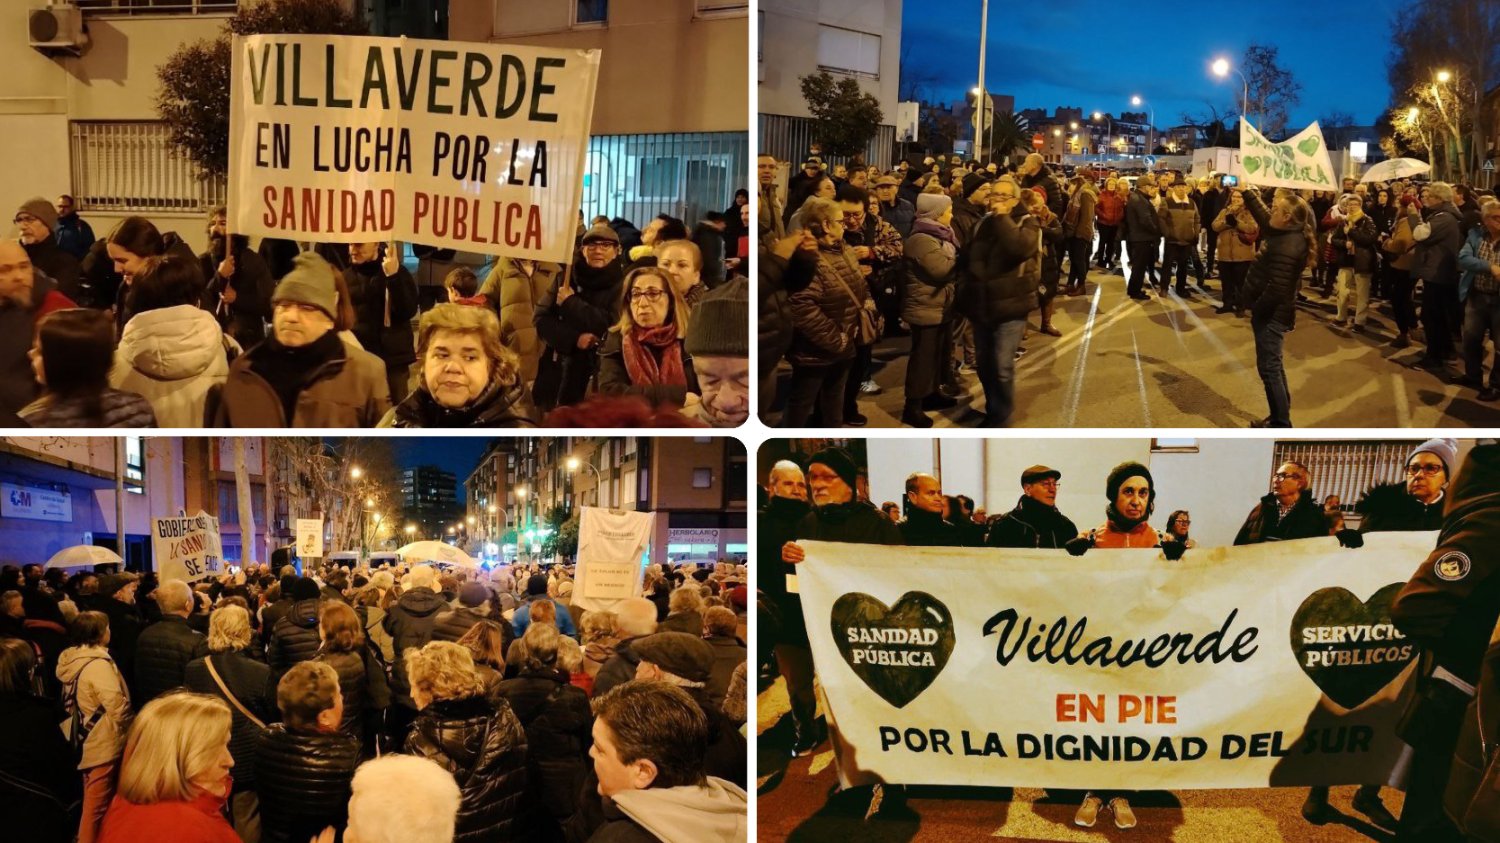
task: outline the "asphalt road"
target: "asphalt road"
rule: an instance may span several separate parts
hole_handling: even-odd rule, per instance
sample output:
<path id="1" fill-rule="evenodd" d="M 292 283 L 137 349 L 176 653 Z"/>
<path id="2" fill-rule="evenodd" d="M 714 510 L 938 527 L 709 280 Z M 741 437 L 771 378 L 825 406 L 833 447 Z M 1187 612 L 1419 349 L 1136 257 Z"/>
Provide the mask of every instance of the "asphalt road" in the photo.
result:
<path id="1" fill-rule="evenodd" d="M 1254 341 L 1248 320 L 1215 313 L 1222 287 L 1210 278 L 1208 291 L 1181 298 L 1173 291 L 1140 303 L 1125 296 L 1125 278 L 1096 270 L 1089 275 L 1086 296 L 1059 298 L 1054 323 L 1064 334 L 1058 339 L 1033 331 L 1023 345 L 1028 351 L 1017 363 L 1017 410 L 1011 424 L 1018 427 L 1201 427 L 1242 428 L 1268 414 L 1264 390 L 1255 368 Z M 1500 423 L 1500 403 L 1479 403 L 1474 389 L 1452 385 L 1431 372 L 1408 368 L 1423 352 L 1419 342 L 1404 350 L 1388 345 L 1396 333 L 1387 303 L 1373 303 L 1365 335 L 1332 328 L 1334 302 L 1304 288 L 1308 298 L 1299 307 L 1295 329 L 1285 337 L 1285 361 L 1292 398 L 1292 420 L 1298 427 L 1411 427 L 1494 426 Z M 900 427 L 908 339 L 894 337 L 877 345 L 875 381 L 884 392 L 861 398 L 860 408 L 872 427 Z M 961 384 L 968 394 L 954 409 L 929 413 L 938 426 L 978 426 L 985 402 L 975 375 L 963 374 Z"/>
<path id="2" fill-rule="evenodd" d="M 1045 841 L 1138 841 L 1175 841 L 1179 843 L 1351 843 L 1392 838 L 1349 808 L 1355 787 L 1333 788 L 1330 803 L 1341 815 L 1324 826 L 1311 826 L 1302 819 L 1299 809 L 1307 791 L 1293 788 L 1245 790 L 1145 791 L 1132 801 L 1140 825 L 1129 831 L 1116 830 L 1105 812 L 1093 830 L 1072 825 L 1077 797 L 1066 793 L 1053 797 L 1038 789 L 908 787 L 905 806 L 885 807 L 871 820 L 864 819 L 869 803 L 868 789 L 837 793 L 832 750 L 826 741 L 813 755 L 792 760 L 787 752 L 791 739 L 784 686 L 780 679 L 759 694 L 757 703 L 758 841 L 885 843 L 976 840 Z M 1381 793 L 1388 809 L 1399 817 L 1403 794 L 1387 788 Z"/>

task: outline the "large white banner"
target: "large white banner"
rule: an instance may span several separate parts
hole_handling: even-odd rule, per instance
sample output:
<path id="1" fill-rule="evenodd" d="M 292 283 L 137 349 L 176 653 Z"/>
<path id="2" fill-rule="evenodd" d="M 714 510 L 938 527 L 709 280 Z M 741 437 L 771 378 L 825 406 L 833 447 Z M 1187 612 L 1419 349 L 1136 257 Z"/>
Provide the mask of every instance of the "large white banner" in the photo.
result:
<path id="1" fill-rule="evenodd" d="M 600 51 L 398 38 L 301 35 L 235 36 L 232 63 L 228 220 L 232 233 L 339 243 L 397 240 L 566 263 L 571 260 L 600 58 Z"/>
<path id="2" fill-rule="evenodd" d="M 643 577 L 642 554 L 650 543 L 655 528 L 655 513 L 609 509 L 584 506 L 581 510 L 578 545 L 574 602 L 583 608 L 609 610 L 618 600 L 638 595 Z"/>
<path id="3" fill-rule="evenodd" d="M 1240 123 L 1240 148 L 1233 158 L 1231 172 L 1239 177 L 1244 184 L 1337 192 L 1340 187 L 1318 121 L 1313 123 L 1298 134 L 1280 143 L 1274 143 L 1266 138 L 1242 117 Z"/>
<path id="4" fill-rule="evenodd" d="M 156 567 L 161 580 L 176 579 L 191 582 L 208 577 L 217 576 L 223 571 L 223 553 L 218 519 L 202 511 L 195 515 L 152 519 L 152 540 Z"/>
<path id="5" fill-rule="evenodd" d="M 1233 788 L 1318 784 L 1388 783 L 1404 746 L 1392 733 L 1414 673 L 1416 649 L 1389 621 L 1390 601 L 1435 545 L 1437 533 L 1385 533 L 1366 536 L 1363 549 L 1342 549 L 1334 538 L 1190 550 L 1180 562 L 1166 561 L 1159 550 L 1093 550 L 1075 559 L 1064 551 L 902 547 L 802 542 L 807 560 L 798 566 L 802 602 L 818 674 L 838 736 L 834 742 L 842 782 L 1083 788 Z"/>

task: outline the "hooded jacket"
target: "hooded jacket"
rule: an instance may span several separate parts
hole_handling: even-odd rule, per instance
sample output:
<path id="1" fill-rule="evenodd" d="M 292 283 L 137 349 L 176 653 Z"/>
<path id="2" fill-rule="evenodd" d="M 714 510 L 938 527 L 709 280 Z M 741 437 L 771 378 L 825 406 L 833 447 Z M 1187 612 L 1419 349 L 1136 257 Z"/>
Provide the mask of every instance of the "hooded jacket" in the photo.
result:
<path id="1" fill-rule="evenodd" d="M 65 699 L 75 699 L 85 725 L 98 714 L 84 741 L 78 767 L 82 770 L 114 761 L 123 753 L 126 737 L 133 717 L 126 683 L 106 649 L 100 647 L 71 647 L 61 653 L 56 672 L 64 687 Z M 64 723 L 64 732 L 72 724 Z"/>
<path id="2" fill-rule="evenodd" d="M 425 381 L 404 400 L 386 413 L 377 425 L 382 428 L 460 428 L 475 427 L 498 428 L 535 428 L 538 415 L 524 382 L 518 381 L 506 386 L 493 377 L 490 383 L 469 405 L 459 408 L 448 408 L 438 403 L 428 390 Z"/>
<path id="3" fill-rule="evenodd" d="M 319 630 L 319 598 L 296 601 L 287 613 L 277 620 L 273 629 L 269 655 L 269 665 L 277 679 L 292 667 L 300 662 L 312 660 L 316 655 L 321 644 Z"/>
<path id="4" fill-rule="evenodd" d="M 990 526 L 984 545 L 991 547 L 1022 548 L 1045 548 L 1060 549 L 1079 534 L 1076 525 L 1054 506 L 1049 506 L 1027 495 L 1022 495 L 1014 509 L 994 521 Z"/>
<path id="5" fill-rule="evenodd" d="M 535 379 L 542 351 L 542 342 L 535 323 L 537 307 L 563 270 L 555 263 L 537 262 L 531 276 L 526 275 L 515 261 L 509 258 L 501 258 L 493 267 L 480 289 L 480 294 L 486 296 L 498 312 L 501 329 L 500 342 L 520 357 L 521 383 L 530 383 Z"/>
<path id="6" fill-rule="evenodd" d="M 392 690 L 397 701 L 409 708 L 415 708 L 405 670 L 405 652 L 412 647 L 421 647 L 432 640 L 436 620 L 439 613 L 449 607 L 442 595 L 423 588 L 408 590 L 391 606 L 382 622 L 383 628 L 392 636 L 395 659 L 392 672 Z"/>
<path id="7" fill-rule="evenodd" d="M 1330 536 L 1328 519 L 1310 491 L 1305 488 L 1284 518 L 1279 515 L 1278 501 L 1274 494 L 1265 494 L 1249 514 L 1234 541 L 1235 546 L 1273 541 Z"/>
<path id="8" fill-rule="evenodd" d="M 746 792 L 729 781 L 709 776 L 702 785 L 623 791 L 604 801 L 603 814 L 605 821 L 589 840 L 593 843 L 645 843 L 652 840 L 667 843 L 705 843 L 709 841 L 734 841 L 746 839 L 748 832 L 747 818 L 748 800 Z"/>
<path id="9" fill-rule="evenodd" d="M 526 760 L 528 748 L 525 729 L 508 704 L 495 709 L 481 695 L 462 699 L 435 701 L 420 712 L 406 740 L 405 752 L 433 760 L 454 776 L 461 794 L 454 839 L 455 843 L 487 843 L 521 839 L 521 816 L 527 784 Z"/>
<path id="10" fill-rule="evenodd" d="M 295 733 L 279 722 L 266 730 L 257 747 L 257 788 L 261 801 L 262 842 L 267 843 L 305 843 L 330 825 L 341 832 L 347 823 L 347 807 L 351 792 L 351 780 L 360 761 L 359 743 L 342 733 Z"/>
<path id="11" fill-rule="evenodd" d="M 207 425 L 206 410 L 209 392 L 228 378 L 230 356 L 237 356 L 241 348 L 235 341 L 226 337 L 211 313 L 187 304 L 139 313 L 127 322 L 117 348 L 109 380 L 111 387 L 141 395 L 151 404 L 158 426 L 166 428 L 197 428 Z"/>

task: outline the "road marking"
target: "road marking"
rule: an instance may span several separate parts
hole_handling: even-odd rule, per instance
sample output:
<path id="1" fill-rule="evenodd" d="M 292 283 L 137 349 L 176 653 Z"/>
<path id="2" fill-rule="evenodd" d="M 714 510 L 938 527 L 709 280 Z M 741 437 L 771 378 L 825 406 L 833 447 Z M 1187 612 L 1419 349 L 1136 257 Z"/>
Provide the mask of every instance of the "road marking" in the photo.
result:
<path id="1" fill-rule="evenodd" d="M 1141 398 L 1143 417 L 1143 427 L 1152 427 L 1149 402 L 1147 397 L 1143 371 L 1141 364 L 1136 336 L 1136 332 L 1132 327 L 1131 332 L 1133 353 L 1138 381 L 1138 390 Z"/>
<path id="2" fill-rule="evenodd" d="M 1399 373 L 1392 373 L 1391 377 L 1394 397 L 1394 402 L 1397 419 L 1397 427 L 1406 428 L 1412 426 L 1408 399 L 1405 381 Z"/>
<path id="3" fill-rule="evenodd" d="M 1089 345 L 1091 340 L 1100 301 L 1102 297 L 1102 286 L 1097 286 L 1090 305 L 1089 313 L 1082 331 L 1082 343 L 1080 353 L 1075 361 L 1069 386 L 1068 395 L 1065 405 L 1065 427 L 1073 426 L 1082 389 L 1084 371 L 1086 364 Z"/>

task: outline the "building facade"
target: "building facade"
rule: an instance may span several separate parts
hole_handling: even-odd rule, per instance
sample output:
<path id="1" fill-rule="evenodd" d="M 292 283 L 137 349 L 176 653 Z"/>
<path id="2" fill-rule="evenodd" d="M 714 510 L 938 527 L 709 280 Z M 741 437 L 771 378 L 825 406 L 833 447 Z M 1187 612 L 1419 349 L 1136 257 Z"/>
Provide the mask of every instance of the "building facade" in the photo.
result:
<path id="1" fill-rule="evenodd" d="M 902 0 L 760 0 L 757 12 L 757 84 L 759 95 L 759 152 L 768 152 L 784 162 L 800 162 L 807 156 L 814 141 L 810 113 L 801 91 L 800 78 L 825 70 L 837 77 L 855 78 L 863 91 L 877 98 L 884 120 L 865 151 L 865 161 L 888 167 L 895 154 L 902 10 Z"/>
<path id="2" fill-rule="evenodd" d="M 416 527 L 415 537 L 426 539 L 443 535 L 447 527 L 463 514 L 464 508 L 457 498 L 457 482 L 454 474 L 433 466 L 420 466 L 401 470 L 402 504 L 405 524 Z"/>
<path id="3" fill-rule="evenodd" d="M 732 204 L 736 189 L 748 187 L 748 0 L 587 0 L 583 2 L 536 2 L 532 0 L 451 3 L 448 34 L 451 39 L 602 50 L 582 204 L 584 216 L 623 217 L 641 226 L 659 213 L 669 213 L 693 223 L 709 211 L 722 212 Z"/>

